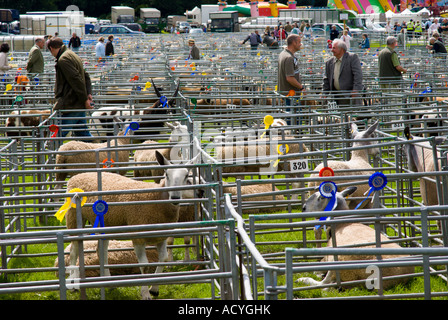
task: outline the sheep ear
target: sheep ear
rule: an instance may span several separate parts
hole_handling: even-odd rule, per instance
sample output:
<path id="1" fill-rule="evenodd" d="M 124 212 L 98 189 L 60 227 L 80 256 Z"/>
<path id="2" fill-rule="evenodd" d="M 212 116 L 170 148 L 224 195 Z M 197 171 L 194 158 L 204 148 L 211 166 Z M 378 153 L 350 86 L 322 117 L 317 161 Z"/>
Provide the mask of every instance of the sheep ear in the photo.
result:
<path id="1" fill-rule="evenodd" d="M 358 126 L 354 123 L 352 123 L 351 126 L 351 131 L 352 137 L 356 136 L 356 135 L 358 132 Z"/>
<path id="2" fill-rule="evenodd" d="M 349 187 L 345 189 L 341 192 L 342 197 L 344 197 L 344 198 L 349 196 L 354 193 L 357 189 L 358 188 L 354 186 L 350 186 L 352 187 Z"/>
<path id="3" fill-rule="evenodd" d="M 379 121 L 376 121 L 372 126 L 367 129 L 366 134 L 368 136 L 372 134 L 376 131 L 377 127 L 378 127 Z"/>
<path id="4" fill-rule="evenodd" d="M 160 165 L 171 165 L 171 162 L 164 157 L 160 152 L 156 150 L 156 153 L 155 151 L 157 161 L 159 164 Z"/>
<path id="5" fill-rule="evenodd" d="M 165 122 L 166 126 L 171 129 L 174 129 L 176 127 L 174 125 L 169 122 Z"/>
<path id="6" fill-rule="evenodd" d="M 151 82 L 153 86 L 155 92 L 158 97 L 160 98 L 161 96 L 160 92 L 154 83 L 153 79 L 151 77 Z"/>
<path id="7" fill-rule="evenodd" d="M 447 138 L 448 137 L 438 136 L 436 138 L 435 136 L 435 141 L 436 145 L 439 145 L 444 143 Z"/>
<path id="8" fill-rule="evenodd" d="M 407 140 L 412 140 L 412 135 L 411 135 L 409 127 L 405 127 L 404 132 L 404 134 Z"/>

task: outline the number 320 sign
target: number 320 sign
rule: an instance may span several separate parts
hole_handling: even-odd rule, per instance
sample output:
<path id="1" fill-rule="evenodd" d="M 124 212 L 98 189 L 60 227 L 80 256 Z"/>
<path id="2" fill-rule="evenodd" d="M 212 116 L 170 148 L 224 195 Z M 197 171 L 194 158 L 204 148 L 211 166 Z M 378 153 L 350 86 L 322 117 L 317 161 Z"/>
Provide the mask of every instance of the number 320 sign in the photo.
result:
<path id="1" fill-rule="evenodd" d="M 308 160 L 306 159 L 302 159 L 298 160 L 294 160 L 290 161 L 290 171 L 299 172 L 308 171 Z"/>

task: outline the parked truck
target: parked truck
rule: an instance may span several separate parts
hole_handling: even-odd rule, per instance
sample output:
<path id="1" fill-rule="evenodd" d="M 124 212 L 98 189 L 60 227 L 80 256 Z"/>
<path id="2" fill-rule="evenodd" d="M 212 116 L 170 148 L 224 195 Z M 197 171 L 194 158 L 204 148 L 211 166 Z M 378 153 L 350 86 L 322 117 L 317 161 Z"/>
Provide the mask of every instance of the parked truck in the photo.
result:
<path id="1" fill-rule="evenodd" d="M 111 9 L 111 18 L 112 24 L 123 23 L 134 23 L 135 15 L 135 11 L 133 8 L 126 6 L 112 6 Z"/>
<path id="2" fill-rule="evenodd" d="M 167 24 L 166 29 L 169 33 L 171 31 L 171 27 L 172 27 L 176 28 L 177 24 L 177 22 L 186 21 L 186 16 L 180 15 L 169 15 L 167 18 Z"/>
<path id="3" fill-rule="evenodd" d="M 140 8 L 140 18 L 139 22 L 142 27 L 143 31 L 146 33 L 158 33 L 163 28 L 161 25 L 161 13 L 158 9 L 154 8 Z"/>

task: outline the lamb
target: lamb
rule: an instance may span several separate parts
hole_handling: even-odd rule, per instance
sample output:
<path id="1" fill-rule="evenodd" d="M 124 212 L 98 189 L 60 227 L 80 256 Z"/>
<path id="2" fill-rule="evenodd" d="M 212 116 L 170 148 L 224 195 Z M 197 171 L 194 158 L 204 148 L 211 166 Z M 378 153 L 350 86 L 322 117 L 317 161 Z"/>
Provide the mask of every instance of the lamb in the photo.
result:
<path id="1" fill-rule="evenodd" d="M 104 161 L 113 160 L 111 161 L 122 163 L 121 166 L 125 163 L 129 162 L 129 154 L 130 150 L 124 150 L 114 151 L 112 148 L 116 146 L 119 147 L 130 144 L 130 139 L 128 136 L 124 137 L 125 131 L 122 131 L 117 135 L 121 137 L 110 140 L 110 146 L 111 150 L 107 151 L 100 151 L 103 149 L 108 148 L 108 142 L 98 143 L 85 142 L 76 140 L 65 143 L 59 147 L 58 152 L 62 152 L 56 155 L 56 181 L 64 181 L 70 172 L 60 172 L 59 169 L 70 169 L 71 167 L 66 165 L 79 164 L 84 164 L 82 168 L 95 168 L 97 160 L 95 151 L 99 151 L 99 163 L 101 166 Z M 123 170 L 119 170 L 120 174 L 125 175 L 127 171 Z M 91 150 L 91 152 L 81 152 L 81 151 Z M 77 168 L 81 168 L 81 167 L 74 167 Z"/>
<path id="2" fill-rule="evenodd" d="M 138 262 L 137 258 L 133 249 L 132 241 L 122 241 L 112 240 L 109 241 L 108 262 L 110 265 L 119 264 L 137 264 Z M 84 255 L 84 264 L 87 266 L 99 266 L 99 260 L 97 252 L 97 241 L 83 241 Z M 110 272 L 113 275 L 137 274 L 141 272 L 138 267 L 127 268 L 123 267 L 124 268 L 112 268 Z M 150 263 L 157 262 L 158 260 L 157 250 L 153 249 L 146 249 L 147 258 Z M 99 277 L 100 275 L 99 269 L 86 269 L 85 273 L 87 277 Z M 70 265 L 70 259 L 69 255 L 65 255 L 65 265 Z M 65 252 L 71 252 L 71 243 L 65 248 Z M 149 272 L 155 272 L 155 267 L 150 267 Z M 58 259 L 56 259 L 54 267 L 58 267 Z M 76 265 L 79 266 L 79 260 Z"/>
<path id="3" fill-rule="evenodd" d="M 350 247 L 375 248 L 375 245 L 365 246 L 361 246 L 362 244 L 376 242 L 375 230 L 366 225 L 359 223 L 346 223 L 341 218 L 341 223 L 333 224 L 327 231 L 327 238 L 328 240 L 327 247 L 332 247 L 332 241 L 331 237 L 336 237 L 336 241 L 337 247 L 341 247 L 346 246 Z M 303 208 L 303 212 L 319 212 L 324 210 L 330 200 L 317 193 L 313 193 L 307 200 Z M 354 269 L 352 270 L 339 270 L 341 282 L 367 279 L 370 274 L 363 269 Z M 336 270 L 329 270 L 325 277 L 322 281 L 317 281 L 309 277 L 302 277 L 297 280 L 308 285 L 326 285 L 336 282 Z M 337 204 L 335 210 L 350 210 L 345 199 L 356 191 L 357 187 L 349 187 L 340 192 L 336 192 L 336 198 Z M 396 267 L 382 268 L 382 276 L 384 277 L 397 275 L 410 274 L 414 273 L 414 267 L 410 266 Z M 338 261 L 350 261 L 354 260 L 371 261 L 373 265 L 378 258 L 374 255 L 338 255 Z M 383 281 L 383 288 L 387 289 L 400 283 L 406 282 L 409 278 L 409 277 Z M 401 248 L 397 243 L 381 244 L 381 248 Z M 381 259 L 385 260 L 402 257 L 406 255 L 383 255 Z M 322 262 L 330 262 L 334 261 L 334 255 L 324 256 Z M 381 234 L 381 243 L 390 239 L 386 236 Z"/>
<path id="4" fill-rule="evenodd" d="M 436 171 L 432 148 L 429 141 L 410 144 L 405 144 L 405 150 L 409 168 L 411 171 L 418 172 L 429 172 Z M 420 178 L 420 191 L 424 205 L 428 206 L 439 205 L 437 187 L 435 183 L 426 179 L 428 178 L 436 180 L 434 176 L 429 176 L 426 178 L 424 177 Z M 410 132 L 409 126 L 404 129 L 405 137 L 409 140 L 416 139 Z M 435 141 L 436 145 L 443 144 L 447 137 L 435 137 Z M 438 163 L 438 167 L 441 168 L 441 163 L 439 159 Z"/>
<path id="5" fill-rule="evenodd" d="M 157 177 L 163 176 L 163 171 L 159 168 L 147 169 L 143 167 L 148 164 L 143 164 L 144 162 L 149 163 L 156 161 L 155 152 L 156 150 L 162 154 L 167 159 L 171 161 L 182 159 L 182 152 L 181 148 L 174 149 L 171 146 L 163 148 L 139 149 L 134 152 L 134 161 L 136 162 L 136 166 L 140 166 L 143 168 L 134 170 L 134 177 L 141 177 L 152 176 L 155 182 L 159 183 L 161 179 Z M 169 139 L 170 143 L 188 143 L 189 139 L 188 130 L 186 126 L 177 121 L 172 124 L 166 121 L 166 124 L 172 131 Z M 147 140 L 142 143 L 144 145 L 156 145 L 157 141 Z M 173 151 L 175 154 L 171 155 Z"/>
<path id="6" fill-rule="evenodd" d="M 185 186 L 190 171 L 185 168 L 172 168 L 168 167 L 165 171 L 166 179 L 160 184 L 137 181 L 117 174 L 105 172 L 101 173 L 102 191 L 108 191 L 123 190 L 123 194 L 103 195 L 102 200 L 106 202 L 115 203 L 119 202 L 126 203 L 126 206 L 111 206 L 104 216 L 104 223 L 106 227 L 114 226 L 137 225 L 168 223 L 178 222 L 179 217 L 179 203 L 159 203 L 131 204 L 135 201 L 181 200 L 183 192 L 179 190 L 173 190 L 165 192 L 130 193 L 126 191 L 160 188 L 166 187 Z M 158 238 L 132 239 L 134 249 L 139 263 L 148 263 L 145 247 L 146 244 L 156 244 L 159 262 L 167 262 L 167 237 L 162 236 Z M 79 188 L 86 192 L 98 191 L 97 173 L 81 173 L 69 179 L 67 189 Z M 97 217 L 91 208 L 84 205 L 81 209 L 83 227 L 88 219 L 92 225 Z M 77 227 L 76 208 L 69 208 L 66 217 L 66 224 L 68 229 L 73 229 Z M 72 245 L 70 253 L 70 265 L 74 267 L 79 256 L 79 249 L 76 240 Z M 156 285 L 149 290 L 146 285 L 141 288 L 142 299 L 151 299 L 150 291 L 153 295 L 158 296 L 158 286 Z M 161 154 L 156 152 L 159 165 L 171 166 L 171 162 L 164 158 Z M 104 261 L 107 265 L 107 252 L 108 244 L 105 239 Z M 75 269 L 70 276 L 71 279 L 79 277 L 79 271 Z M 87 197 L 87 203 L 95 203 L 97 197 Z M 148 273 L 148 267 L 140 267 L 143 274 Z M 158 266 L 155 273 L 161 273 L 164 266 Z M 110 276 L 110 271 L 106 269 L 106 274 Z M 194 159 L 187 164 L 194 163 Z"/>
<path id="7" fill-rule="evenodd" d="M 327 167 L 330 167 L 334 172 L 334 176 L 366 175 L 375 173 L 369 162 L 369 155 L 377 155 L 380 149 L 372 147 L 372 148 L 356 150 L 352 150 L 350 161 L 341 161 L 331 160 L 327 162 Z M 378 126 L 378 121 L 364 131 L 358 132 L 358 128 L 356 124 L 352 123 L 351 125 L 352 131 L 352 138 L 355 140 L 361 140 L 375 137 L 375 131 Z M 357 185 L 357 189 L 353 195 L 353 197 L 363 198 L 361 199 L 357 199 L 349 200 L 348 203 L 350 209 L 355 209 L 358 204 L 365 198 L 365 193 L 370 188 L 367 182 L 366 183 Z M 377 143 L 373 141 L 363 141 L 359 142 L 354 142 L 352 147 L 368 146 Z M 371 208 L 371 201 L 365 200 L 359 208 Z M 310 187 L 314 187 L 315 191 L 321 182 L 312 181 L 307 185 Z M 325 166 L 322 162 L 313 170 L 318 172 Z M 347 179 L 348 180 L 338 181 L 338 183 L 350 182 L 353 180 Z M 340 170 L 358 170 L 356 171 L 344 172 Z M 318 177 L 318 174 L 313 174 L 309 177 Z M 344 190 L 342 186 L 340 190 Z"/>
<path id="8" fill-rule="evenodd" d="M 6 128 L 14 130 L 6 130 L 6 137 L 26 136 L 31 134 L 28 132 L 23 131 L 16 129 L 22 127 L 36 127 L 50 116 L 51 112 L 50 110 L 19 110 L 21 111 L 14 110 L 10 114 L 6 121 Z"/>

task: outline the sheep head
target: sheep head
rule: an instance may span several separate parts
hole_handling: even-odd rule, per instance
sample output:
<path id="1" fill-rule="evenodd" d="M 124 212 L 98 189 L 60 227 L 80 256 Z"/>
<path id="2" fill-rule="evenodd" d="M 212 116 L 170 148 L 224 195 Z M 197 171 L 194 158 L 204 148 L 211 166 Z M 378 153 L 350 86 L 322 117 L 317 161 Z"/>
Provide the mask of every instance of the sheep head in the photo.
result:
<path id="1" fill-rule="evenodd" d="M 183 186 L 187 185 L 187 181 L 189 176 L 190 170 L 185 168 L 174 168 L 165 168 L 165 187 L 170 187 Z M 168 160 L 158 151 L 155 151 L 156 158 L 159 165 L 166 166 L 172 166 L 173 164 Z M 169 191 L 168 190 L 169 200 L 178 200 L 182 199 L 183 190 L 173 190 Z M 191 164 L 194 163 L 195 159 L 188 161 L 187 164 Z"/>
<path id="2" fill-rule="evenodd" d="M 362 140 L 376 137 L 376 133 L 375 132 L 378 126 L 378 122 L 377 120 L 374 124 L 367 129 L 363 131 L 359 132 L 356 124 L 352 122 L 351 127 L 352 139 L 357 140 Z M 358 141 L 354 142 L 353 147 L 366 146 L 376 144 L 378 143 L 375 141 Z M 367 150 L 368 154 L 373 155 L 379 154 L 380 151 L 379 148 L 368 148 Z"/>
<path id="3" fill-rule="evenodd" d="M 424 154 L 425 150 L 430 150 L 430 143 L 427 141 L 421 141 L 423 142 L 405 144 L 404 147 L 408 163 L 408 166 L 411 171 L 418 172 L 425 172 L 424 168 L 425 166 L 423 162 L 425 158 Z M 414 136 L 411 133 L 409 127 L 405 127 L 404 131 L 404 135 L 407 140 L 414 140 Z M 438 145 L 444 143 L 447 137 L 443 137 L 437 136 L 439 137 L 435 137 L 435 144 Z"/>
<path id="4" fill-rule="evenodd" d="M 319 192 L 315 192 L 307 199 L 303 206 L 303 212 L 315 212 L 324 211 L 330 200 L 330 198 L 323 197 Z M 358 188 L 354 186 L 352 186 L 347 188 L 340 192 L 336 192 L 336 206 L 334 210 L 350 210 L 345 199 L 347 197 L 354 193 Z"/>

